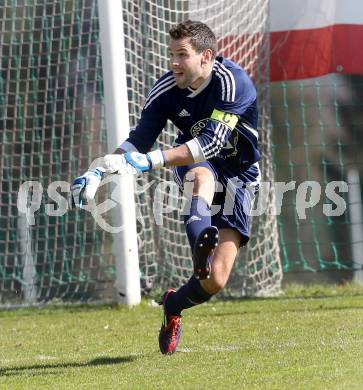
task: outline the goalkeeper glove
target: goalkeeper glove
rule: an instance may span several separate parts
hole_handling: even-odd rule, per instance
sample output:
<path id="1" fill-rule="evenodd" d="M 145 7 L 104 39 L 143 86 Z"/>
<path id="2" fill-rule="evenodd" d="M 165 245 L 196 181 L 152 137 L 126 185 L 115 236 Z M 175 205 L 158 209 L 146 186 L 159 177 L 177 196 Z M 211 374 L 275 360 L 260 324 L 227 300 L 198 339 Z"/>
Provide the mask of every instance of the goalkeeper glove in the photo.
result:
<path id="1" fill-rule="evenodd" d="M 150 152 L 146 154 L 135 152 L 130 152 L 123 155 L 111 154 L 113 155 L 106 155 L 104 158 L 104 167 L 107 172 L 116 172 L 120 174 L 129 173 L 133 173 L 146 172 L 152 169 L 160 168 L 165 165 L 165 161 L 164 156 L 161 150 L 155 150 L 157 151 Z"/>
<path id="2" fill-rule="evenodd" d="M 152 169 L 162 168 L 165 164 L 165 159 L 163 154 L 161 150 L 157 150 L 144 154 L 136 152 L 130 152 L 125 154 L 125 160 L 137 170 L 140 172 L 146 172 Z"/>
<path id="3" fill-rule="evenodd" d="M 163 153 L 159 150 L 147 154 L 143 154 L 136 152 L 132 152 L 120 155 L 121 154 L 110 154 L 103 157 L 101 162 L 102 166 L 88 171 L 84 174 L 76 178 L 73 182 L 71 188 L 70 204 L 71 208 L 75 207 L 83 208 L 87 203 L 87 201 L 94 198 L 101 181 L 106 174 L 115 173 L 123 175 L 128 174 L 136 174 L 148 171 L 153 168 L 159 168 L 163 167 L 165 162 Z"/>
<path id="4" fill-rule="evenodd" d="M 82 208 L 87 204 L 87 200 L 93 199 L 101 181 L 105 174 L 104 168 L 100 167 L 88 171 L 74 180 L 71 186 L 70 203 L 71 208 L 77 207 Z"/>
<path id="5" fill-rule="evenodd" d="M 71 186 L 71 191 L 69 201 L 70 208 L 78 207 L 83 209 L 89 200 L 94 199 L 97 190 L 101 182 L 105 175 L 110 173 L 127 174 L 136 174 L 139 172 L 126 161 L 124 155 L 111 154 L 105 156 L 99 161 L 102 165 L 88 171 L 74 180 Z"/>

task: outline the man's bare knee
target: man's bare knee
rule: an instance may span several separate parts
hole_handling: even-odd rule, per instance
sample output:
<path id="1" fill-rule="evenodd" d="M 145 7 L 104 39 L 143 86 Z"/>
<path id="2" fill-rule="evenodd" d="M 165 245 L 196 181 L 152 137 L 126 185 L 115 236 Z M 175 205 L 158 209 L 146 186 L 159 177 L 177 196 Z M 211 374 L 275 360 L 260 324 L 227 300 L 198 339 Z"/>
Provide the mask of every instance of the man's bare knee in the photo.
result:
<path id="1" fill-rule="evenodd" d="M 193 182 L 195 186 L 206 185 L 210 185 L 214 184 L 214 176 L 210 170 L 206 168 L 202 167 L 192 168 L 186 175 L 185 178 L 185 182 Z"/>
<path id="2" fill-rule="evenodd" d="M 213 278 L 213 275 L 210 279 L 206 279 L 201 281 L 201 285 L 204 290 L 210 294 L 216 294 L 222 290 L 225 286 L 226 285 L 226 281 L 225 281 L 220 278 Z"/>
<path id="3" fill-rule="evenodd" d="M 203 167 L 199 167 L 191 169 L 186 175 L 184 182 L 185 196 L 201 196 L 206 199 L 206 200 L 210 205 L 214 195 L 215 187 L 214 176 L 212 172 L 208 169 Z"/>

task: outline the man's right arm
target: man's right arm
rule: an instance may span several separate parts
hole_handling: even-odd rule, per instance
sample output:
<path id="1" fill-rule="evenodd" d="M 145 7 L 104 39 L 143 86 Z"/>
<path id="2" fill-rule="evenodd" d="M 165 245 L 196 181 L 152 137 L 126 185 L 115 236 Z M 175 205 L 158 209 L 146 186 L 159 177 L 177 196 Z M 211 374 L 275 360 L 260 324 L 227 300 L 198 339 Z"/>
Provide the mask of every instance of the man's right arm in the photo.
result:
<path id="1" fill-rule="evenodd" d="M 122 155 L 128 152 L 135 152 L 147 153 L 152 147 L 158 136 L 166 125 L 167 117 L 162 104 L 157 99 L 143 109 L 139 123 L 130 133 L 129 137 L 120 145 L 114 150 L 113 155 Z M 74 180 L 71 187 L 70 205 L 72 207 L 76 206 L 81 208 L 88 200 L 94 197 L 98 187 L 105 174 L 116 173 L 138 173 L 138 170 L 128 163 L 125 158 L 118 158 L 111 155 L 103 156 L 103 163 L 95 168 L 89 170 Z"/>
<path id="2" fill-rule="evenodd" d="M 167 109 L 169 101 L 167 92 L 175 86 L 175 82 L 172 75 L 167 73 L 157 81 L 149 93 L 144 104 L 140 119 L 136 127 L 131 130 L 129 136 L 117 149 L 121 149 L 125 152 L 137 152 L 145 154 L 150 151 L 157 138 L 165 126 L 168 118 Z"/>

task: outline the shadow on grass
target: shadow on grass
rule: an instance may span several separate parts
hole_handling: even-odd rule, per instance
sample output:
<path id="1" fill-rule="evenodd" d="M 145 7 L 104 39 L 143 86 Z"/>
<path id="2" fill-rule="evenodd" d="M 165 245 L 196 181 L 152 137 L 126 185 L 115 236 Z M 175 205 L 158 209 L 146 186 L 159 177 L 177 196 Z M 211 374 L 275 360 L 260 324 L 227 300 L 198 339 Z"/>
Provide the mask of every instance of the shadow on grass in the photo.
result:
<path id="1" fill-rule="evenodd" d="M 0 376 L 13 376 L 29 374 L 32 375 L 43 375 L 54 374 L 54 370 L 59 370 L 55 373 L 60 374 L 59 369 L 70 368 L 77 368 L 97 366 L 110 365 L 122 364 L 126 363 L 130 363 L 138 359 L 140 356 L 132 355 L 128 356 L 112 357 L 101 357 L 97 358 L 84 362 L 68 362 L 49 364 L 40 364 L 19 366 L 4 368 L 0 368 Z"/>

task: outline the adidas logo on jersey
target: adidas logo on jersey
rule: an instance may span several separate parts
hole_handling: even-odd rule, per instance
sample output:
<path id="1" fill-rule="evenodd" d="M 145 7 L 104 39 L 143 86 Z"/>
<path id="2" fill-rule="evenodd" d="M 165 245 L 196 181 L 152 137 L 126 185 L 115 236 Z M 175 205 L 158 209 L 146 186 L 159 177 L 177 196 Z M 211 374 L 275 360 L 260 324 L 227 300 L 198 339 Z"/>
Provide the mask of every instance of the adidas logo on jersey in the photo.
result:
<path id="1" fill-rule="evenodd" d="M 177 115 L 180 117 L 184 117 L 192 115 L 186 110 L 184 109 Z"/>

